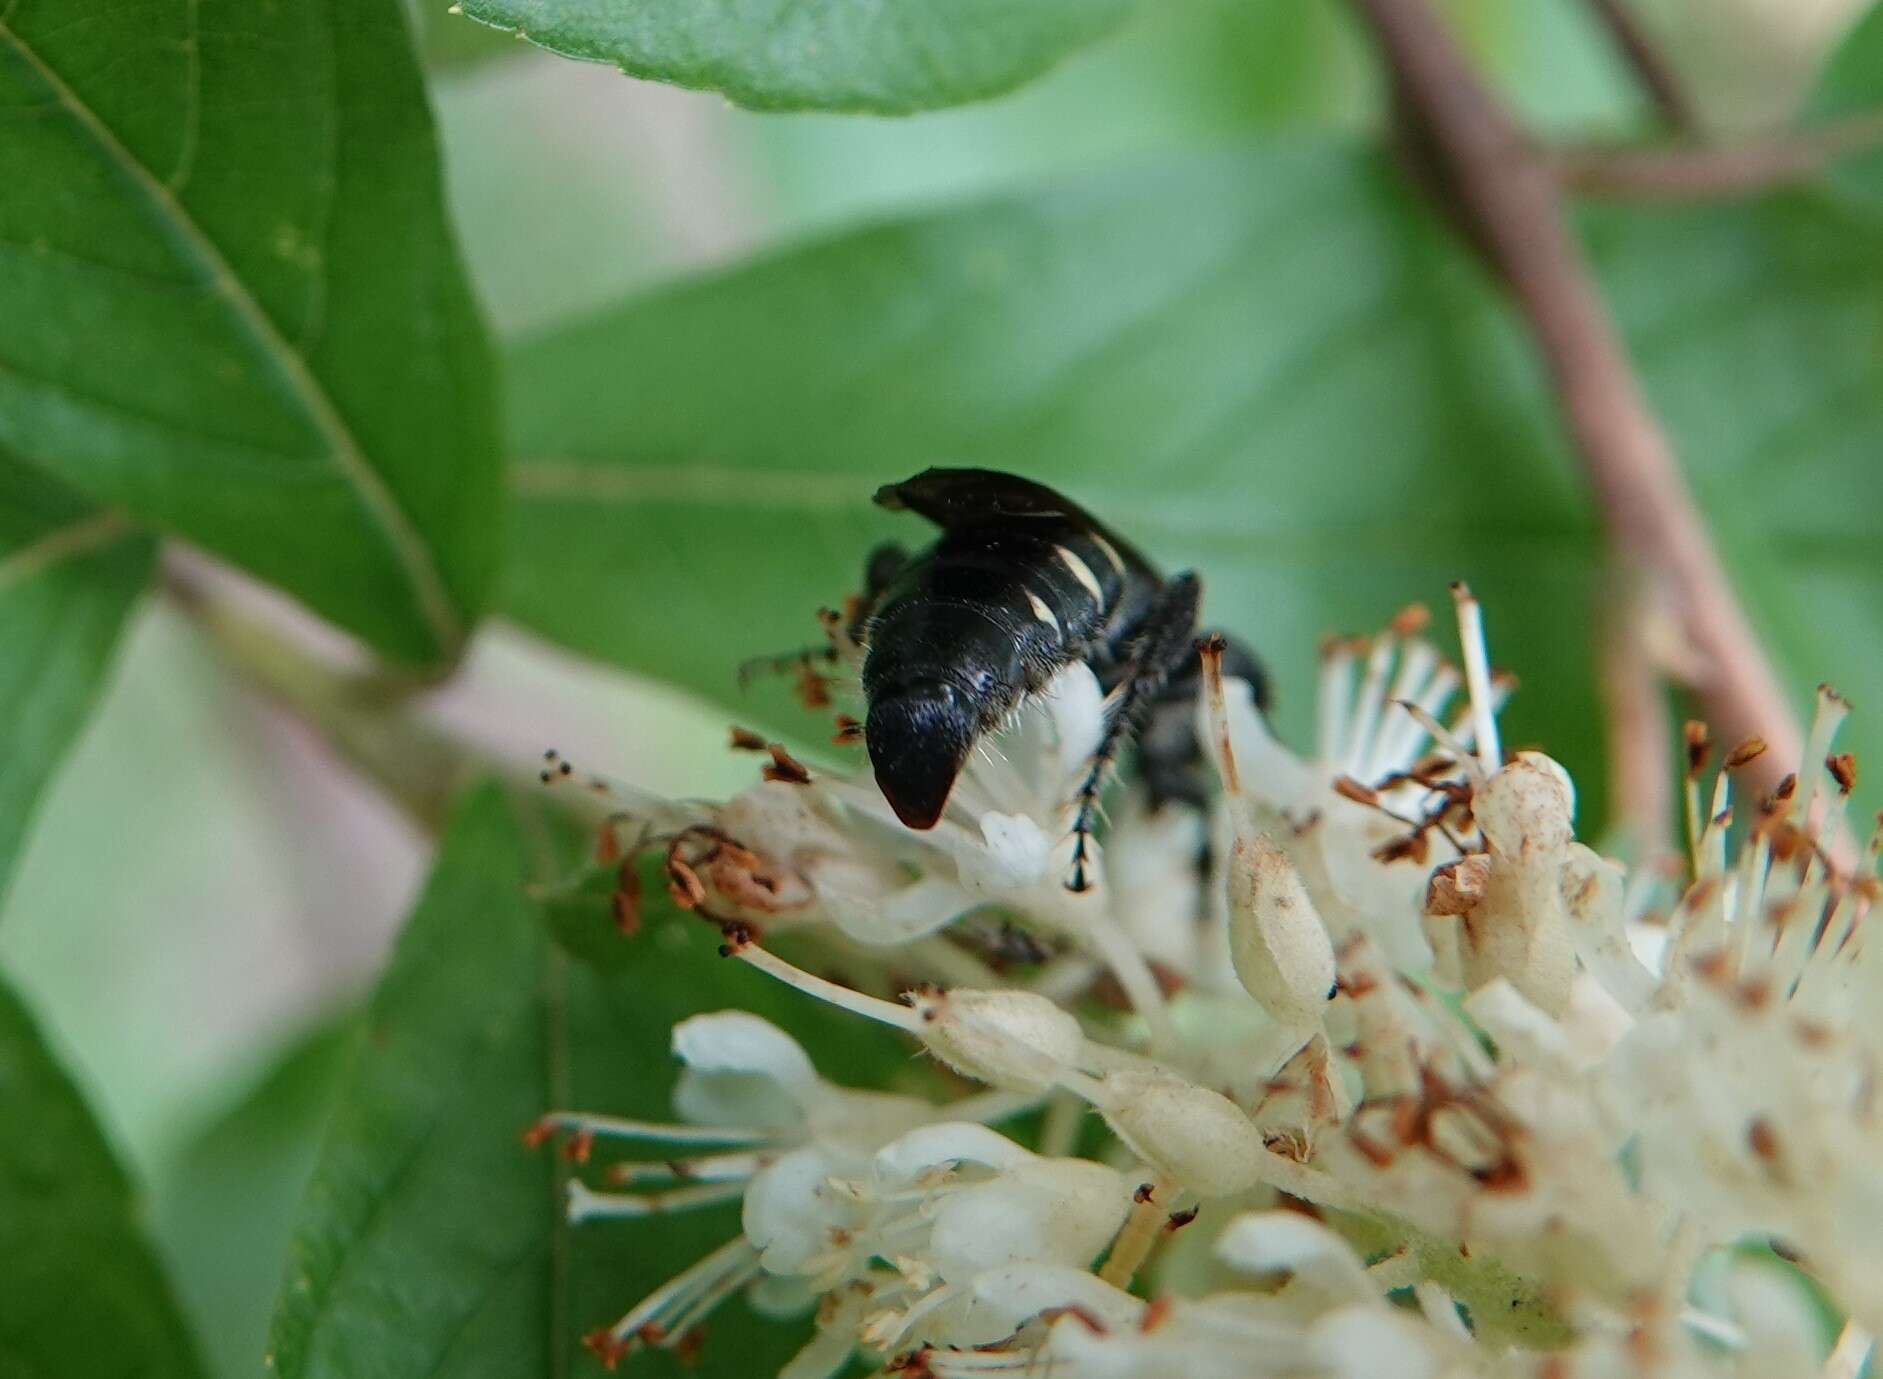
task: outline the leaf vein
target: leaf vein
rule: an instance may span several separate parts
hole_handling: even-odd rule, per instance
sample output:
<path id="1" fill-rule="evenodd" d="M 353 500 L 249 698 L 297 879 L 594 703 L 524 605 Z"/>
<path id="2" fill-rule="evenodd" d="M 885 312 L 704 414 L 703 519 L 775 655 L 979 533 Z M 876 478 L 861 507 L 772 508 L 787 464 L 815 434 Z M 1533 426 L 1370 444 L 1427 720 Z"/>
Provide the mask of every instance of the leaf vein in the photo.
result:
<path id="1" fill-rule="evenodd" d="M 173 229 L 204 270 L 214 291 L 224 299 L 255 341 L 261 354 L 275 367 L 329 449 L 333 461 L 409 579 L 419 613 L 444 651 L 454 650 L 464 641 L 465 629 L 429 548 L 381 475 L 371 467 L 356 438 L 301 354 L 290 344 L 212 240 L 165 183 L 133 155 L 107 124 L 9 24 L 0 23 L 0 34 L 92 140 L 142 191 L 155 211 Z"/>

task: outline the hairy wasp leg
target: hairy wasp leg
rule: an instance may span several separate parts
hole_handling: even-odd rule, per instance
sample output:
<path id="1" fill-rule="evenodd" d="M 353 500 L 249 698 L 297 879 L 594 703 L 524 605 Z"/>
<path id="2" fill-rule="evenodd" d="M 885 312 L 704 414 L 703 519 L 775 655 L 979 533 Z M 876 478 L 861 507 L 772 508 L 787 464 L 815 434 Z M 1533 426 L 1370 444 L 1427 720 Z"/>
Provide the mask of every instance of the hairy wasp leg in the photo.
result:
<path id="1" fill-rule="evenodd" d="M 873 548 L 866 559 L 864 574 L 864 593 L 850 610 L 846 632 L 853 643 L 862 644 L 865 627 L 882 595 L 910 564 L 911 557 L 907 549 L 899 543 L 887 542 Z"/>
<path id="2" fill-rule="evenodd" d="M 1194 651 L 1195 629 L 1201 594 L 1200 582 L 1194 572 L 1183 572 L 1165 583 L 1144 619 L 1124 663 L 1129 668 L 1121 680 L 1116 703 L 1080 789 L 1073 832 L 1075 841 L 1067 888 L 1078 893 L 1089 888 L 1086 866 L 1094 817 L 1105 776 L 1118 753 L 1129 744 L 1141 726 L 1144 715 L 1170 677 Z"/>

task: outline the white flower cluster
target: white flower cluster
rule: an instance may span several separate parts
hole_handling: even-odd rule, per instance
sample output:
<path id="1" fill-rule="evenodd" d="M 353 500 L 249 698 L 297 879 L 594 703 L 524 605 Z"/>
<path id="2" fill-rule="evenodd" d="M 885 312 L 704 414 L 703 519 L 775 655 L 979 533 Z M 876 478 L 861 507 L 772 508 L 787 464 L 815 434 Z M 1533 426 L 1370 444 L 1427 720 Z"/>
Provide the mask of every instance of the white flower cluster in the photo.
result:
<path id="1" fill-rule="evenodd" d="M 1690 874 L 1682 886 L 1662 864 L 1630 871 L 1575 840 L 1573 784 L 1559 764 L 1533 751 L 1503 756 L 1478 606 L 1458 590 L 1463 671 L 1448 665 L 1408 614 L 1377 638 L 1324 650 L 1316 754 L 1297 757 L 1272 735 L 1249 690 L 1205 647 L 1198 764 L 1218 779 L 1210 811 L 1123 791 L 1096 887 L 1066 890 L 1072 800 L 1107 711 L 1092 673 L 1074 667 L 972 759 L 934 831 L 902 828 L 868 779 L 810 771 L 775 747 L 764 783 L 719 807 L 636 801 L 681 904 L 723 924 L 727 954 L 859 1017 L 895 1026 L 978 1091 L 948 1105 L 827 1083 L 783 1032 L 743 1011 L 700 1015 L 675 1028 L 681 1125 L 555 1112 L 536 1132 L 570 1134 L 581 1158 L 596 1135 L 687 1147 L 692 1157 L 610 1165 L 616 1192 L 571 1184 L 572 1218 L 640 1216 L 738 1199 L 743 1231 L 588 1339 L 609 1365 L 637 1346 L 686 1346 L 712 1308 L 740 1290 L 764 1312 L 811 1314 L 815 1331 L 780 1379 L 829 1379 L 862 1354 L 885 1376 L 1064 1375 L 1186 1379 L 1253 1376 L 1857 1376 L 1883 1319 L 1883 979 L 1865 941 L 1877 850 L 1856 864 L 1842 817 L 1855 766 L 1829 750 L 1844 702 L 1824 689 L 1803 766 L 1767 799 L 1735 800 L 1732 780 L 1763 748 L 1737 745 L 1703 801 L 1708 749 L 1690 732 Z M 775 936 L 801 937 L 844 982 L 808 974 L 768 947 Z M 1074 1157 L 1089 1110 L 1109 1131 L 1092 1157 Z M 989 1126 L 1025 1116 L 1032 1149 Z"/>

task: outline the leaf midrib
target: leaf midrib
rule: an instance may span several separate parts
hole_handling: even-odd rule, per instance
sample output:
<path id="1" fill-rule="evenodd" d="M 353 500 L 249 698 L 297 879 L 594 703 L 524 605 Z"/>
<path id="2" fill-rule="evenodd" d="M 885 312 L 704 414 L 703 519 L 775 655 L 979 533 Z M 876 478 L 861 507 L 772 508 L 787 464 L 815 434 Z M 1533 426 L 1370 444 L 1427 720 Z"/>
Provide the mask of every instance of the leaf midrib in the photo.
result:
<path id="1" fill-rule="evenodd" d="M 261 356 L 277 370 L 329 449 L 333 463 L 358 498 L 369 521 L 380 530 L 394 558 L 411 583 L 418 612 L 442 653 L 449 654 L 463 644 L 466 629 L 428 547 L 382 476 L 371 466 L 357 440 L 300 353 L 288 342 L 214 242 L 166 184 L 128 150 L 115 133 L 11 25 L 0 18 L 0 34 L 105 155 L 138 187 L 157 216 L 166 222 L 205 275 L 211 290 L 225 301 L 252 338 Z"/>

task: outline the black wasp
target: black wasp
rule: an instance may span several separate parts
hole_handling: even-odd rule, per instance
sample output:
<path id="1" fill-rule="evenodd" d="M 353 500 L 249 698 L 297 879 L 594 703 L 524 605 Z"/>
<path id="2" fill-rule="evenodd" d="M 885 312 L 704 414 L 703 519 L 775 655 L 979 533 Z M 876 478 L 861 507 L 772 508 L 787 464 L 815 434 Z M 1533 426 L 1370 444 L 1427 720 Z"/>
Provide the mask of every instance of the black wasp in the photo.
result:
<path id="1" fill-rule="evenodd" d="M 924 516 L 942 529 L 938 541 L 917 555 L 891 544 L 870 554 L 865 595 L 852 629 L 866 649 L 861 679 L 868 705 L 864 735 L 878 786 L 900 819 L 914 830 L 935 826 L 971 749 L 1022 703 L 1075 661 L 1090 665 L 1108 693 L 1109 711 L 1101 742 L 1079 789 L 1069 889 L 1086 890 L 1088 843 L 1106 770 L 1120 751 L 1150 723 L 1140 756 L 1153 798 L 1197 798 L 1201 763 L 1190 718 L 1198 683 L 1194 646 L 1201 588 L 1194 571 L 1166 578 L 1136 550 L 1072 501 L 1034 481 L 990 470 L 936 468 L 877 490 L 876 504 Z M 1236 648 L 1225 667 L 1263 687 L 1253 658 Z"/>

